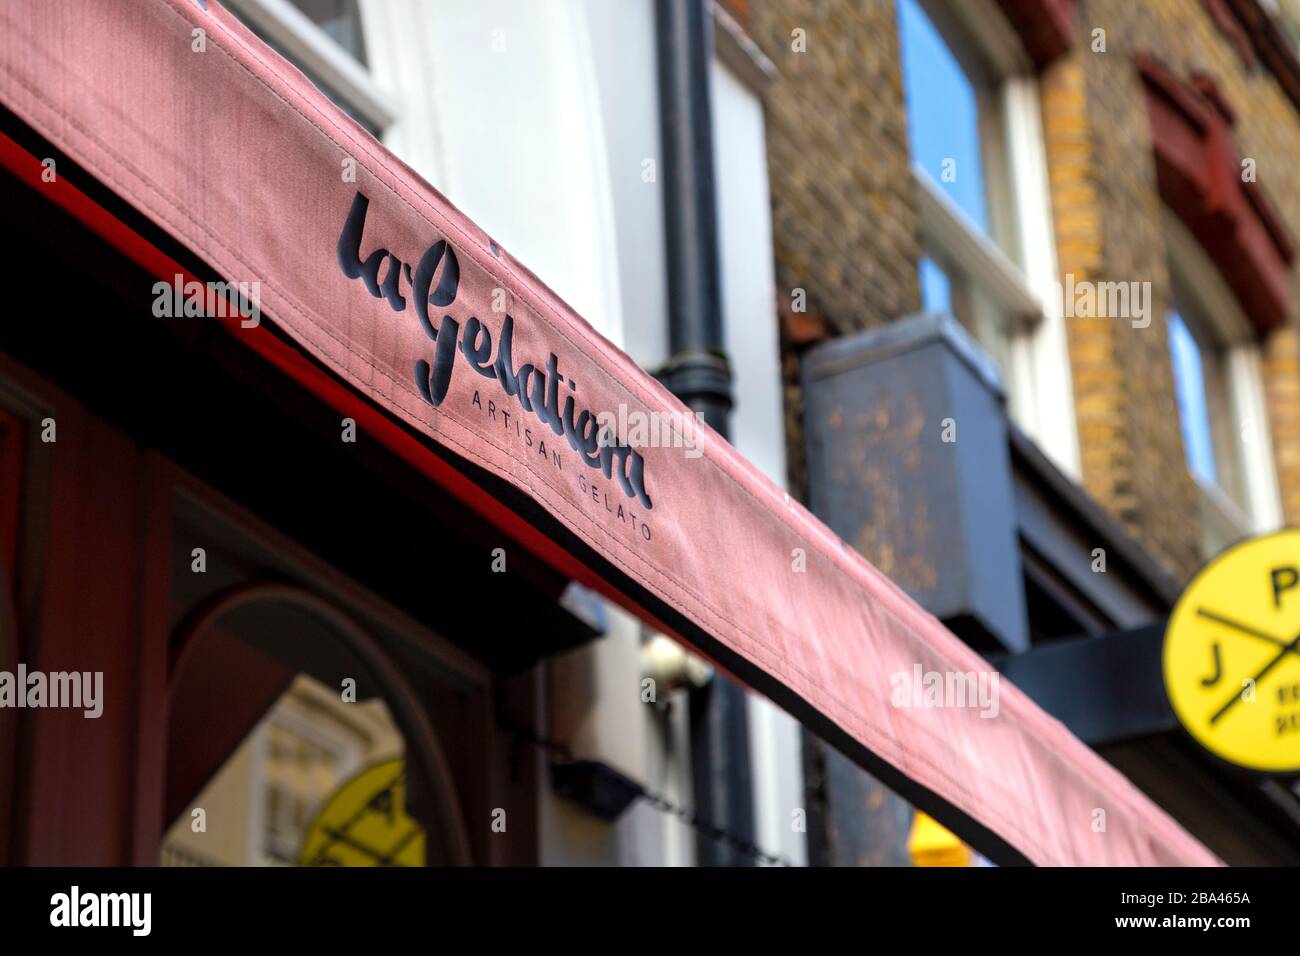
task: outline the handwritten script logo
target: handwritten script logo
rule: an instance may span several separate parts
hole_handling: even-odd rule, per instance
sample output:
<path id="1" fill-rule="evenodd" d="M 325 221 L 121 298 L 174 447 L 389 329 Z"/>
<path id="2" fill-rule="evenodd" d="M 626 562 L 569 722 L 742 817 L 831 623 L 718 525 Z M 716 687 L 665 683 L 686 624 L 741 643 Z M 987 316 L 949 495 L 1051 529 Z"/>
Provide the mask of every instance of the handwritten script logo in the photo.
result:
<path id="1" fill-rule="evenodd" d="M 460 267 L 453 247 L 443 238 L 427 248 L 414 270 L 386 248 L 379 247 L 363 258 L 361 248 L 369 203 L 368 197 L 357 191 L 337 243 L 338 266 L 349 279 L 361 279 L 372 296 L 386 300 L 394 311 L 405 312 L 408 294 L 413 299 L 420 326 L 434 345 L 432 362 L 422 357 L 415 362 L 414 375 L 419 394 L 429 404 L 437 408 L 446 397 L 459 358 L 472 372 L 495 381 L 506 395 L 515 398 L 521 408 L 567 441 L 587 466 L 601 470 L 606 478 L 616 477 L 624 493 L 647 509 L 654 507 L 645 487 L 645 459 L 600 421 L 599 414 L 577 405 L 578 382 L 561 374 L 557 354 L 551 353 L 542 369 L 529 362 L 515 367 L 513 355 L 514 318 L 506 313 L 498 333 L 494 355 L 492 331 L 474 315 L 465 320 L 463 333 L 459 321 L 446 313 L 435 328 L 428 307 L 446 308 L 454 302 L 459 287 Z"/>

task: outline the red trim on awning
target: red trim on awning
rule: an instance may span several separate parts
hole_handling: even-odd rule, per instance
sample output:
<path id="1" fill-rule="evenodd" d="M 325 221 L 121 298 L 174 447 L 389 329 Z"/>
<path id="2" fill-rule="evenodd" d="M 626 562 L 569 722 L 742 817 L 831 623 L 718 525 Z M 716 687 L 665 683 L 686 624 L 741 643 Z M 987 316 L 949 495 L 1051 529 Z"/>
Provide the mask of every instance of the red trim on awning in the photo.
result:
<path id="1" fill-rule="evenodd" d="M 626 610 L 671 635 L 670 628 L 535 527 L 427 447 L 420 439 L 396 423 L 381 409 L 341 383 L 264 326 L 242 329 L 238 315 L 213 317 L 263 359 L 341 415 L 353 418 L 361 429 L 416 470 L 556 570 L 623 606 Z M 42 181 L 43 162 L 0 131 L 0 166 L 48 199 L 155 278 L 169 283 L 179 274 L 185 283 L 203 281 L 84 193 L 63 175 L 48 184 Z"/>

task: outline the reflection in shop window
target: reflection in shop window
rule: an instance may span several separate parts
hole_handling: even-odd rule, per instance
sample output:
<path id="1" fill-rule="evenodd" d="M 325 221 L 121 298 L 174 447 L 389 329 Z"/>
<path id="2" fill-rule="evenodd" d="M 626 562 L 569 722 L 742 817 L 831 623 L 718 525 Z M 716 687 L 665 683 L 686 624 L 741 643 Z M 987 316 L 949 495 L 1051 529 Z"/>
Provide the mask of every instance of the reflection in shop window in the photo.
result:
<path id="1" fill-rule="evenodd" d="M 165 835 L 162 865 L 198 866 L 265 865 L 298 865 L 317 820 L 333 798 L 372 767 L 400 766 L 405 744 L 385 704 L 379 699 L 345 704 L 337 693 L 307 675 L 300 673 L 190 805 L 203 810 L 206 824 L 204 832 L 194 832 L 192 810 L 182 813 Z M 410 865 L 413 858 L 423 863 L 423 833 L 377 791 L 341 822 L 329 822 L 330 839 L 350 846 L 347 852 L 314 852 L 318 866 L 351 864 Z M 385 834 L 381 840 L 367 842 L 363 835 L 367 828 Z M 368 816 L 383 824 L 375 830 Z M 349 821 L 359 829 L 349 833 Z M 386 836 L 390 823 L 395 835 Z"/>
<path id="2" fill-rule="evenodd" d="M 268 860 L 277 864 L 292 865 L 298 858 L 304 832 L 323 801 L 362 759 L 361 747 L 355 746 L 347 733 L 332 732 L 327 721 L 325 729 L 319 729 L 281 713 L 273 716 L 266 730 L 266 743 L 262 852 Z"/>

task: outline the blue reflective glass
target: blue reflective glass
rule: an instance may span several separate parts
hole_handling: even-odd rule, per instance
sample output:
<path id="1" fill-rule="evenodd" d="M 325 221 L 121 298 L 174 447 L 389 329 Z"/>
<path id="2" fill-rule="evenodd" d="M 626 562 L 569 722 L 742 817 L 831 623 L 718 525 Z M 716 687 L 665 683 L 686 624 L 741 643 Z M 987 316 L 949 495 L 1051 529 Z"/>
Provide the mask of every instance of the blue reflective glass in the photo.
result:
<path id="1" fill-rule="evenodd" d="M 975 88 L 933 24 L 915 0 L 897 0 L 905 101 L 908 117 L 909 144 L 913 161 L 927 171 L 982 232 L 988 232 L 980 145 L 978 109 Z M 955 160 L 955 165 L 946 168 L 945 160 Z M 955 175 L 945 177 L 945 170 L 950 168 Z"/>
<path id="2" fill-rule="evenodd" d="M 1173 368 L 1177 403 L 1187 463 L 1192 474 L 1205 483 L 1216 483 L 1217 475 L 1206 389 L 1205 377 L 1200 348 L 1181 316 L 1175 311 L 1168 314 L 1167 333 Z"/>
<path id="3" fill-rule="evenodd" d="M 950 279 L 936 262 L 928 256 L 924 256 L 919 262 L 919 273 L 923 311 L 953 315 Z"/>

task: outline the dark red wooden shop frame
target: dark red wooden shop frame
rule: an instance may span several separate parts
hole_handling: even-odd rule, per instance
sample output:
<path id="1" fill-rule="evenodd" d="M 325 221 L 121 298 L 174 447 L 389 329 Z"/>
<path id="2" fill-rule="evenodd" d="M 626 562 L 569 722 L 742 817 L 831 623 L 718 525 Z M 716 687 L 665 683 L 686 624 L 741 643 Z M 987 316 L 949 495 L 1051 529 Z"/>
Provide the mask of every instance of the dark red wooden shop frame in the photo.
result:
<path id="1" fill-rule="evenodd" d="M 170 701 L 176 690 L 172 656 L 176 621 L 186 616 L 173 599 L 172 574 L 176 509 L 182 502 L 225 536 L 237 538 L 250 553 L 273 553 L 281 570 L 289 567 L 308 592 L 328 596 L 329 605 L 381 624 L 423 650 L 440 671 L 472 691 L 482 732 L 482 758 L 471 769 L 474 808 L 513 805 L 502 768 L 513 740 L 494 723 L 500 688 L 487 668 L 159 454 L 144 449 L 90 413 L 74 399 L 1 353 L 0 379 L 40 399 L 41 413 L 57 420 L 60 441 L 41 448 L 46 465 L 22 508 L 47 523 L 45 539 L 31 571 L 40 584 L 26 662 L 47 669 L 104 670 L 106 693 L 132 706 L 107 708 L 90 734 L 79 712 L 44 710 L 33 720 L 26 711 L 19 724 L 22 763 L 15 773 L 5 772 L 4 725 L 0 723 L 0 821 L 12 797 L 9 832 L 15 839 L 6 862 L 157 866 L 166 820 L 165 802 Z M 479 841 L 474 849 L 474 863 L 526 863 L 532 831 L 524 824 L 516 839 Z M 228 718 L 221 701 L 212 698 L 208 718 L 215 723 Z M 504 693 L 521 693 L 517 682 Z"/>
<path id="2" fill-rule="evenodd" d="M 515 707 L 531 697 L 530 676 L 509 681 L 504 695 L 486 669 L 160 455 L 149 452 L 32 370 L 0 352 L 0 429 L 0 556 L 8 569 L 3 589 L 28 625 L 21 648 L 0 624 L 0 667 L 11 668 L 21 659 L 34 669 L 103 671 L 106 695 L 130 705 L 107 708 L 89 733 L 78 711 L 0 712 L 0 862 L 156 865 L 167 819 L 164 805 L 173 628 L 178 612 L 172 599 L 173 509 L 179 497 L 194 502 L 237 534 L 290 561 L 333 605 L 384 620 L 477 690 L 483 754 L 474 770 L 476 793 L 487 806 L 505 806 L 519 800 L 500 765 L 513 740 L 495 725 L 493 705 Z M 408 438 L 409 447 L 396 449 L 443 485 L 460 486 L 500 519 L 507 510 L 272 335 L 258 336 L 258 351 L 290 378 L 364 424 Z M 62 177 L 50 194 L 84 226 L 157 275 L 189 273 Z M 475 863 L 528 863 L 530 827 L 524 822 L 510 841 L 491 840 L 475 847 Z M 32 175 L 36 158 L 0 133 L 0 166 Z M 25 449 L 47 416 L 56 422 L 59 440 Z M 526 533 L 540 540 L 543 535 L 518 520 Z"/>

